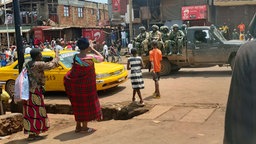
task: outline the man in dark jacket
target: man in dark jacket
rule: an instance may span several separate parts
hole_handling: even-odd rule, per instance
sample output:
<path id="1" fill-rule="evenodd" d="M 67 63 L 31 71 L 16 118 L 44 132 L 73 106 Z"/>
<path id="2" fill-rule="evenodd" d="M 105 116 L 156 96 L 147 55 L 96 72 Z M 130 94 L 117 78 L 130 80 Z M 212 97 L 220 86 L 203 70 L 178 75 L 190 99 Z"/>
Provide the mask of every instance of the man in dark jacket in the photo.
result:
<path id="1" fill-rule="evenodd" d="M 230 89 L 229 94 L 226 111 L 225 124 L 224 140 L 224 144 L 256 144 L 256 62 L 255 64 L 256 58 L 256 41 L 250 41 L 241 46 L 237 54 L 233 71 Z"/>

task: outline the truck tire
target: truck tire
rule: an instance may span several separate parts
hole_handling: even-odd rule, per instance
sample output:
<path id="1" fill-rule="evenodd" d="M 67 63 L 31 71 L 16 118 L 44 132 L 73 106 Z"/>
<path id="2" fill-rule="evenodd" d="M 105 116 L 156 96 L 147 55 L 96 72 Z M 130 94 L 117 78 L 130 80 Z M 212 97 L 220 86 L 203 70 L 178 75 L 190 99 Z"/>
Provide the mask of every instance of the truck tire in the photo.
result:
<path id="1" fill-rule="evenodd" d="M 176 64 L 171 64 L 171 72 L 175 72 L 174 73 L 179 71 L 180 70 L 180 66 L 179 68 Z"/>
<path id="2" fill-rule="evenodd" d="M 232 70 L 234 69 L 235 59 L 235 57 L 232 57 L 230 61 L 230 65 Z"/>
<path id="3" fill-rule="evenodd" d="M 160 74 L 161 76 L 165 76 L 169 74 L 170 74 L 171 70 L 171 66 L 170 62 L 166 59 L 163 59 L 161 62 L 161 69 Z"/>

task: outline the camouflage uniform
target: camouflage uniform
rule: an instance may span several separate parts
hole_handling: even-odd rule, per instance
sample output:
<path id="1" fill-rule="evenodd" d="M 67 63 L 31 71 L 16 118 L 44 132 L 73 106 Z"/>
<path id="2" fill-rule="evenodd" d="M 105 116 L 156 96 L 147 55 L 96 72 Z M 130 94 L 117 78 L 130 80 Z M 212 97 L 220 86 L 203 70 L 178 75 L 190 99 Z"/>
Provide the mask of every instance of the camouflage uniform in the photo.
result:
<path id="1" fill-rule="evenodd" d="M 162 52 L 163 50 L 163 45 L 161 33 L 159 30 L 159 27 L 157 25 L 153 25 L 152 27 L 152 31 L 150 31 L 149 37 L 149 41 L 150 43 L 154 40 L 158 41 L 158 47 Z M 148 52 L 152 49 L 151 45 L 150 44 Z"/>
<path id="2" fill-rule="evenodd" d="M 170 34 L 171 46 L 169 55 L 170 55 L 174 52 L 176 53 L 177 51 L 177 55 L 181 55 L 182 51 L 183 41 L 184 37 L 184 33 L 183 32 L 179 30 L 179 26 L 176 24 L 173 25 L 173 30 Z"/>
<path id="3" fill-rule="evenodd" d="M 162 32 L 161 30 L 162 33 L 162 40 L 164 45 L 162 53 L 164 54 L 168 54 L 171 46 L 170 33 L 168 26 L 162 26 L 160 29 L 160 31 L 162 27 Z"/>
<path id="4" fill-rule="evenodd" d="M 186 44 L 187 38 L 187 26 L 188 25 L 184 24 L 181 26 L 181 31 L 182 31 L 184 36 L 183 41 L 183 46 L 187 45 Z"/>
<path id="5" fill-rule="evenodd" d="M 140 29 L 140 33 L 135 39 L 135 47 L 136 47 L 138 51 L 138 55 L 146 54 L 148 50 L 148 42 L 149 34 L 150 33 L 146 32 L 146 30 L 144 26 L 142 26 L 138 29 Z"/>

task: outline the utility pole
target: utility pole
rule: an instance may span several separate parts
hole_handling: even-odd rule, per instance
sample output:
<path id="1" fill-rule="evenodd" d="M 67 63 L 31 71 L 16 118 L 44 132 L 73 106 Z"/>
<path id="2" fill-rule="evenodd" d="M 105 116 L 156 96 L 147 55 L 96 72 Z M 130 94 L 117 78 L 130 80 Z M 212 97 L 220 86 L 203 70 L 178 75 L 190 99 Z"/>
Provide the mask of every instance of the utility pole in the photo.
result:
<path id="1" fill-rule="evenodd" d="M 21 33 L 21 29 L 20 12 L 20 7 L 19 0 L 14 0 L 13 3 L 14 17 L 15 27 L 16 43 L 18 57 L 19 73 L 22 71 L 23 67 L 24 59 L 23 46 Z"/>
<path id="2" fill-rule="evenodd" d="M 131 5 L 133 5 L 132 0 L 129 0 L 129 28 L 130 38 L 130 42 L 133 38 L 133 27 L 132 23 L 133 25 L 133 19 L 132 21 L 133 15 L 131 14 L 133 14 L 132 10 L 133 6 Z"/>
<path id="3" fill-rule="evenodd" d="M 22 71 L 23 67 L 24 59 L 23 46 L 21 33 L 21 29 L 20 12 L 20 7 L 19 0 L 13 0 L 14 19 L 15 25 L 16 44 L 18 57 L 18 62 L 19 74 Z M 15 104 L 14 101 L 14 97 L 12 97 L 12 100 L 10 105 L 11 109 L 11 112 L 18 112 L 22 113 L 22 103 Z"/>
<path id="4" fill-rule="evenodd" d="M 10 41 L 9 36 L 8 23 L 9 22 L 7 18 L 9 17 L 7 17 L 6 8 L 6 0 L 4 0 L 4 4 L 5 14 L 5 20 L 6 28 L 7 34 L 6 32 L 7 36 L 7 43 L 9 49 L 10 47 Z"/>

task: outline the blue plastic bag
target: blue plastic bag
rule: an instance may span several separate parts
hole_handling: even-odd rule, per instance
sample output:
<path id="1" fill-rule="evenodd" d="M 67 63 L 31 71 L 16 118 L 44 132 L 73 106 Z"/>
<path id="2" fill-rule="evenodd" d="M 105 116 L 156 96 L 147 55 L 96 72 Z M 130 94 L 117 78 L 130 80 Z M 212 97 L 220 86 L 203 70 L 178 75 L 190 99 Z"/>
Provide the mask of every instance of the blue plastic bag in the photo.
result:
<path id="1" fill-rule="evenodd" d="M 15 85 L 14 100 L 16 102 L 23 100 L 28 100 L 29 98 L 29 80 L 27 70 L 28 69 L 24 68 L 23 69 L 15 81 Z"/>

